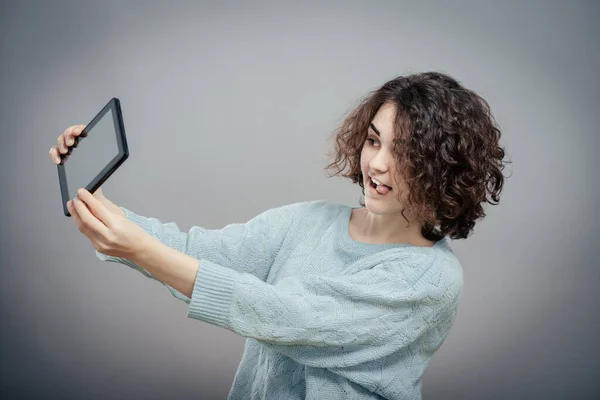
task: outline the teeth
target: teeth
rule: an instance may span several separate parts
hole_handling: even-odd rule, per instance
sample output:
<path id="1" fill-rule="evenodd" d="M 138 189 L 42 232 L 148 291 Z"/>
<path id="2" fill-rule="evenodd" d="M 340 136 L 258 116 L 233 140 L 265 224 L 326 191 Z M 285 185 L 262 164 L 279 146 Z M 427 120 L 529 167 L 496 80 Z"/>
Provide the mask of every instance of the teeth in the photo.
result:
<path id="1" fill-rule="evenodd" d="M 371 178 L 371 181 L 377 185 L 377 186 L 382 185 L 387 186 L 387 185 L 384 184 L 380 182 L 373 178 Z M 391 191 L 392 189 L 392 188 L 388 186 Z"/>

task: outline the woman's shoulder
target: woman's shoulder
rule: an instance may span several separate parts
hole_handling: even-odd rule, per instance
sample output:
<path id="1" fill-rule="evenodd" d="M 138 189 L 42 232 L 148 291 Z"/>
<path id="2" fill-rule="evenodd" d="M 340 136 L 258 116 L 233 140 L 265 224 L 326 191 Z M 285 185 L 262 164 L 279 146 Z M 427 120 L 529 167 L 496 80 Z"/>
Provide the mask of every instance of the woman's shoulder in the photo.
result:
<path id="1" fill-rule="evenodd" d="M 458 258 L 448 243 L 447 238 L 443 238 L 432 247 L 418 246 L 408 246 L 389 249 L 380 252 L 373 256 L 378 258 L 378 262 L 393 271 L 403 276 L 406 281 L 413 285 L 421 285 L 431 281 L 444 280 L 452 281 L 447 283 L 452 285 L 463 286 L 463 268 Z"/>
<path id="2" fill-rule="evenodd" d="M 349 207 L 326 199 L 314 199 L 312 200 L 307 200 L 286 204 L 277 208 L 282 208 L 297 211 L 299 217 L 311 219 L 313 218 L 322 219 L 329 217 L 336 218 L 343 209 Z"/>

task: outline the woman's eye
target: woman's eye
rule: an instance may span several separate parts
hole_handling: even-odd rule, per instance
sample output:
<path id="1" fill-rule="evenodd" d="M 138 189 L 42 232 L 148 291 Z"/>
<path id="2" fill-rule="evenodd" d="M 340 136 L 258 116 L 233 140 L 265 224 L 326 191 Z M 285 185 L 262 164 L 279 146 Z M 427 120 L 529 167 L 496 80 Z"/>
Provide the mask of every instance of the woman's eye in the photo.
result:
<path id="1" fill-rule="evenodd" d="M 377 140 L 376 139 L 369 137 L 371 138 L 367 138 L 367 141 L 370 141 L 370 144 L 373 145 L 375 144 L 373 143 Z"/>

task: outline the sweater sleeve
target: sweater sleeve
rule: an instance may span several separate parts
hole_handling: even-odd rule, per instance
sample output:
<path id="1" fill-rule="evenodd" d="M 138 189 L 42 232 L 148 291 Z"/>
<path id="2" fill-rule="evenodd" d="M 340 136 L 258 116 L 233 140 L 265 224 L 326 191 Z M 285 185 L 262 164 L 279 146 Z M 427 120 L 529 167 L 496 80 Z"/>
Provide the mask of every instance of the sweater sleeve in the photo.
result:
<path id="1" fill-rule="evenodd" d="M 397 262 L 385 262 L 351 275 L 333 276 L 286 277 L 273 284 L 263 282 L 254 275 L 238 272 L 207 260 L 201 260 L 187 316 L 226 328 L 244 337 L 255 339 L 304 365 L 325 368 L 343 368 L 375 361 L 409 346 L 430 329 L 436 329 L 439 318 L 446 318 L 457 305 L 462 285 L 462 276 L 432 261 L 431 256 L 412 257 L 413 268 L 405 267 Z M 418 278 L 407 278 L 406 271 L 418 271 Z"/>
<path id="2" fill-rule="evenodd" d="M 204 259 L 227 267 L 241 273 L 248 273 L 262 282 L 266 279 L 274 259 L 278 252 L 297 214 L 305 202 L 300 202 L 269 209 L 256 216 L 245 223 L 232 223 L 220 229 L 208 229 L 197 226 L 192 227 L 188 232 L 182 232 L 175 222 L 163 223 L 155 218 L 141 216 L 126 208 L 121 207 L 129 220 L 135 223 L 156 239 L 169 247 L 198 259 Z M 140 272 L 145 276 L 161 283 L 168 288 L 173 296 L 189 304 L 190 298 L 156 278 L 150 273 L 131 261 L 124 258 L 105 255 L 96 250 L 96 255 L 100 260 L 122 264 L 130 267 Z"/>

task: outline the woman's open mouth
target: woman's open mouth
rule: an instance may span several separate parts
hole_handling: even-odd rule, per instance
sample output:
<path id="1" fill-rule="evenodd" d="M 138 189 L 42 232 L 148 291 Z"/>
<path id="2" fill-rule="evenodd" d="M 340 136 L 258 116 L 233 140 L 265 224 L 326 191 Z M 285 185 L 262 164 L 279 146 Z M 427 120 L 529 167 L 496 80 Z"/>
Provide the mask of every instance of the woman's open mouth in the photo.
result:
<path id="1" fill-rule="evenodd" d="M 372 178 L 369 178 L 369 191 L 374 194 L 381 195 L 385 195 L 392 191 L 392 188 L 386 185 L 380 183 L 380 184 L 376 183 Z"/>

